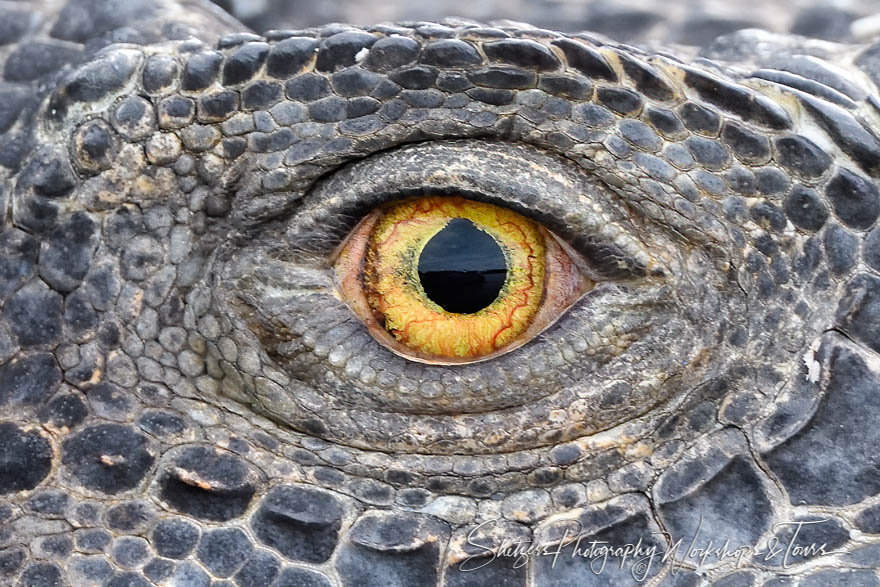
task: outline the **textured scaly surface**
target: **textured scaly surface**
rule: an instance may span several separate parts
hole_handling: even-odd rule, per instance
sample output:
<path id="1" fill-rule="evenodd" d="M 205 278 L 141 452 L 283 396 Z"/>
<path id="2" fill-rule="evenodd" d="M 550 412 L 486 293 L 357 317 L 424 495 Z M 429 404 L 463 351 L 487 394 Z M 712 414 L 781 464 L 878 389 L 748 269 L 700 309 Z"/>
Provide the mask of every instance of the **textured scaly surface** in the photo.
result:
<path id="1" fill-rule="evenodd" d="M 587 35 L 565 35 L 516 25 L 486 26 L 461 21 L 247 33 L 221 11 L 198 3 L 69 1 L 57 3 L 0 3 L 0 584 L 29 585 L 497 585 L 762 584 L 769 581 L 877 585 L 880 557 L 880 232 L 879 45 L 854 46 L 746 31 L 724 38 L 703 58 L 695 51 L 650 53 Z M 332 292 L 329 257 L 361 216 L 380 203 L 423 190 L 466 193 L 542 221 L 587 258 L 599 284 L 544 335 L 508 354 L 480 364 L 448 367 L 410 363 L 379 346 Z M 640 556 L 590 551 L 590 543 L 639 544 Z M 727 552 L 688 553 L 710 541 Z M 544 548 L 509 557 L 514 543 Z"/>

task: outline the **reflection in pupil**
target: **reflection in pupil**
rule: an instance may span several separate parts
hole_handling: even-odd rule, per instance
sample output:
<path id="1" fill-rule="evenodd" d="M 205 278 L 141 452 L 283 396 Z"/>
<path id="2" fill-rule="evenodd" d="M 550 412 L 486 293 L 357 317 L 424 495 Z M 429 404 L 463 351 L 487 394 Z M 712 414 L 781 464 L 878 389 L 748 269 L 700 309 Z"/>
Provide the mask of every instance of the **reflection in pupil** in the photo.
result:
<path id="1" fill-rule="evenodd" d="M 469 219 L 454 218 L 426 244 L 419 259 L 418 271 L 422 286 L 428 298 L 448 312 L 467 314 L 478 312 L 495 301 L 505 281 L 507 271 L 505 258 L 499 246 L 490 235 L 476 227 Z"/>

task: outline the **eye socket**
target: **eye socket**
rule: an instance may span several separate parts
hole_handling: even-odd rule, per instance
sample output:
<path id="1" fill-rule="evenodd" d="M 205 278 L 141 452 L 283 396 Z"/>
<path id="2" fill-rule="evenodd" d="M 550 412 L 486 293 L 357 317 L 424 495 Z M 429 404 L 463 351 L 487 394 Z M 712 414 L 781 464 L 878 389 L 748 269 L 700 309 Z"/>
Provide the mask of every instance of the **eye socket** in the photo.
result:
<path id="1" fill-rule="evenodd" d="M 396 202 L 374 209 L 355 228 L 341 247 L 334 263 L 335 285 L 342 300 L 349 306 L 380 344 L 408 360 L 433 364 L 464 364 L 487 360 L 520 347 L 550 326 L 594 284 L 582 273 L 583 259 L 549 230 L 525 217 L 505 208 L 456 196 L 428 196 Z"/>
<path id="2" fill-rule="evenodd" d="M 494 457 L 520 462 L 550 463 L 532 452 L 626 424 L 626 439 L 639 438 L 668 413 L 659 408 L 681 391 L 679 381 L 702 377 L 695 370 L 712 367 L 705 348 L 718 349 L 717 325 L 691 321 L 690 307 L 672 294 L 681 271 L 675 247 L 657 231 L 640 231 L 652 239 L 632 236 L 638 218 L 620 208 L 615 196 L 598 179 L 566 160 L 525 145 L 470 140 L 415 143 L 367 157 L 337 170 L 314 185 L 303 199 L 292 202 L 293 213 L 275 223 L 261 223 L 217 251 L 217 302 L 225 305 L 241 339 L 264 350 L 269 376 L 225 382 L 221 392 L 247 402 L 262 413 L 314 437 L 372 451 L 428 455 L 488 455 L 487 467 L 496 471 Z M 377 320 L 364 289 L 366 250 L 374 227 L 395 205 L 439 196 L 464 198 L 522 214 L 543 238 L 545 266 L 541 305 L 526 329 L 501 356 L 452 363 L 435 357 L 414 360 L 415 352 L 406 347 L 395 353 L 375 339 L 363 323 L 377 321 L 373 331 L 397 341 Z M 558 275 L 575 275 L 579 284 L 551 304 L 554 269 L 547 264 L 546 247 L 560 247 L 559 259 L 575 267 Z M 505 244 L 466 218 L 473 226 L 470 234 L 484 235 L 501 251 Z M 344 300 L 340 283 L 346 278 L 355 293 Z M 434 238 L 424 234 L 423 255 Z M 688 345 L 669 346 L 673 340 L 690 340 Z M 515 350 L 544 327 L 544 333 Z M 420 262 L 407 266 L 417 276 Z"/>

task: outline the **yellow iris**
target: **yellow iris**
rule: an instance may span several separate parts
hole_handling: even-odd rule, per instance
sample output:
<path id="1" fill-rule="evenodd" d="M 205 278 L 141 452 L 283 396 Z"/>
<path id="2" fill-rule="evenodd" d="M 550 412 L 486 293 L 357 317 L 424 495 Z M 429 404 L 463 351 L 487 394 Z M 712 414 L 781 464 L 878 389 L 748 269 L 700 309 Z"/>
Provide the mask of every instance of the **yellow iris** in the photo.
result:
<path id="1" fill-rule="evenodd" d="M 440 364 L 461 364 L 487 359 L 517 348 L 547 328 L 593 284 L 579 270 L 577 254 L 544 227 L 508 209 L 459 197 L 429 196 L 377 208 L 361 221 L 343 245 L 334 262 L 335 281 L 340 297 L 364 323 L 374 338 L 393 352 L 415 361 Z M 504 282 L 493 301 L 471 313 L 448 312 L 426 294 L 419 271 L 419 263 L 426 246 L 455 219 L 469 220 L 474 228 L 489 235 L 503 255 L 505 273 Z"/>
<path id="2" fill-rule="evenodd" d="M 507 209 L 458 197 L 430 197 L 392 205 L 372 230 L 364 270 L 364 281 L 369 305 L 384 321 L 385 328 L 399 341 L 411 348 L 427 355 L 439 357 L 472 358 L 492 353 L 514 340 L 525 330 L 541 303 L 544 283 L 544 239 L 533 222 Z M 494 238 L 507 262 L 507 277 L 496 301 L 472 315 L 448 312 L 427 297 L 418 275 L 418 261 L 426 244 L 454 218 L 467 219 Z"/>

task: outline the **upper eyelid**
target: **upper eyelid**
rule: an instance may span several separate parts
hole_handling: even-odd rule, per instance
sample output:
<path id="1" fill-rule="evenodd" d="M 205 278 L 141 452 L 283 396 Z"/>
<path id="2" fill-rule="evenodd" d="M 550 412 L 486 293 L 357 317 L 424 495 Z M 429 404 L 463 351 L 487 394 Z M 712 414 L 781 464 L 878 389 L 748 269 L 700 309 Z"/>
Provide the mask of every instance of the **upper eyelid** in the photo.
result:
<path id="1" fill-rule="evenodd" d="M 533 148 L 503 143 L 468 140 L 422 143 L 379 154 L 344 167 L 319 182 L 288 221 L 285 242 L 304 260 L 324 263 L 365 214 L 376 207 L 394 199 L 428 194 L 459 195 L 509 208 L 546 226 L 582 255 L 595 261 L 597 251 L 620 256 L 604 266 L 600 261 L 594 268 L 604 278 L 641 278 L 658 266 L 647 247 L 628 231 L 629 218 L 614 202 L 611 193 L 575 163 Z"/>

